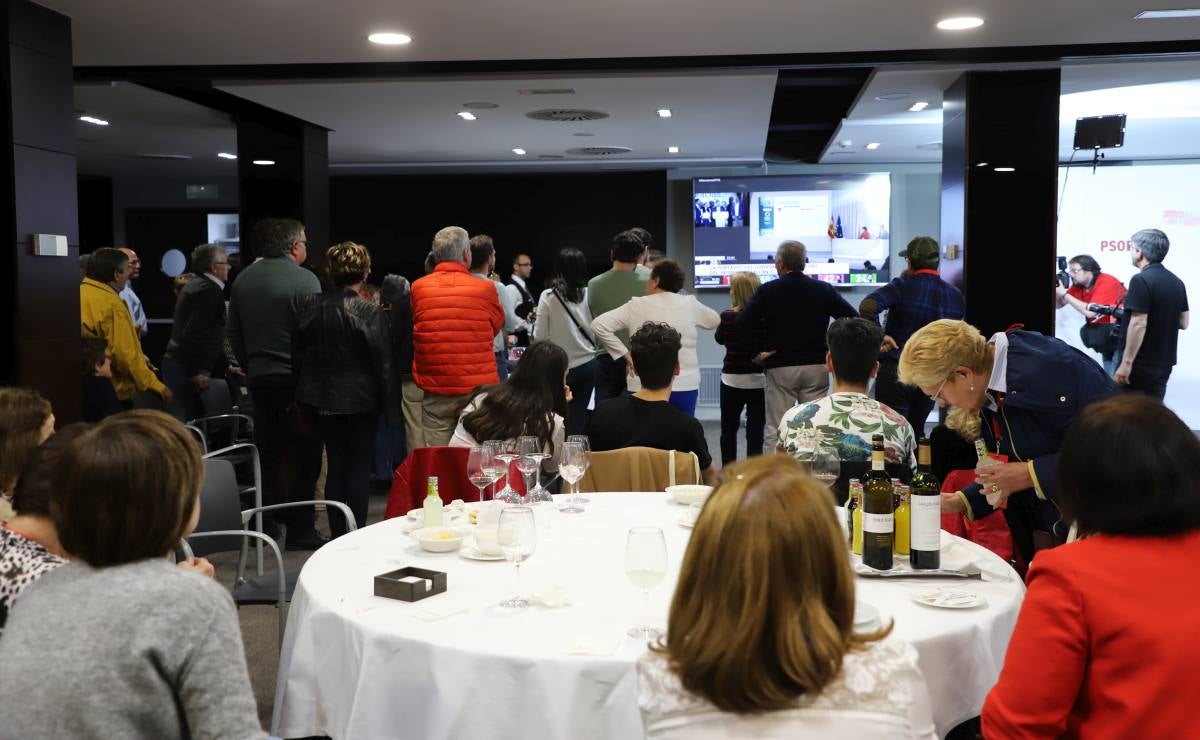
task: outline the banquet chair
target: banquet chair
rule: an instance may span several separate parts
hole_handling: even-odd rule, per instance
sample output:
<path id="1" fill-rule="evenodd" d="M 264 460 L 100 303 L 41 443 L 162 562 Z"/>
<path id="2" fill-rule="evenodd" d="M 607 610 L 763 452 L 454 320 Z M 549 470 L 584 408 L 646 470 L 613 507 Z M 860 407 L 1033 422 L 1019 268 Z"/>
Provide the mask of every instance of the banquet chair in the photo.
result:
<path id="1" fill-rule="evenodd" d="M 301 506 L 315 506 L 321 504 L 339 509 L 346 520 L 348 532 L 357 529 L 353 513 L 344 503 L 332 501 L 306 501 L 253 507 L 245 510 L 241 508 L 239 488 L 233 466 L 229 461 L 209 457 L 204 460 L 205 476 L 200 495 L 200 518 L 196 528 L 184 541 L 181 550 L 200 556 L 221 552 L 240 551 L 232 595 L 236 605 L 275 604 L 278 611 L 278 638 L 281 645 L 284 633 L 287 603 L 292 599 L 298 573 L 286 574 L 281 552 L 275 540 L 259 531 L 246 528 L 250 519 L 261 512 Z M 271 551 L 276 567 L 276 572 L 247 576 L 248 539 L 255 539 Z"/>
<path id="2" fill-rule="evenodd" d="M 668 486 L 680 484 L 704 484 L 696 453 L 637 446 L 616 450 L 591 453 L 589 466 L 579 484 L 581 492 L 630 492 L 663 491 Z"/>
<path id="3" fill-rule="evenodd" d="M 431 476 L 438 477 L 439 495 L 445 505 L 456 499 L 467 501 L 479 501 L 480 490 L 468 481 L 466 469 L 470 448 L 464 447 L 438 446 L 415 448 L 395 470 L 384 519 L 405 515 L 411 509 L 420 508 L 426 495 L 427 480 Z M 510 483 L 523 497 L 526 492 L 523 478 L 514 465 L 510 470 Z"/>
<path id="4" fill-rule="evenodd" d="M 240 412 L 235 404 L 227 381 L 220 378 L 211 378 L 208 387 L 199 394 L 204 408 L 204 416 L 189 420 L 188 424 L 195 426 L 201 430 L 212 446 L 226 446 L 241 442 L 254 442 L 254 427 L 252 418 L 248 415 Z"/>

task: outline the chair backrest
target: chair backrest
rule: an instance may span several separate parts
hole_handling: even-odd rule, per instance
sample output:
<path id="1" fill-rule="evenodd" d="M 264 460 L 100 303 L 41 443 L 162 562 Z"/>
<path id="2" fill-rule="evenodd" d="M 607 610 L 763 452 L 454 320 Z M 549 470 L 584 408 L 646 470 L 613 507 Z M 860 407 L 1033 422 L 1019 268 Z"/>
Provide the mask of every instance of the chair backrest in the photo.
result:
<path id="1" fill-rule="evenodd" d="M 647 447 L 631 447 L 618 450 L 591 453 L 589 467 L 580 483 L 580 490 L 586 492 L 651 492 L 662 491 L 668 486 L 674 484 L 699 484 L 703 481 L 697 457 L 693 452 L 670 451 Z M 672 469 L 674 473 L 674 480 L 672 484 Z"/>
<path id="2" fill-rule="evenodd" d="M 229 413 L 233 412 L 234 405 L 229 386 L 226 380 L 218 378 L 211 378 L 207 388 L 199 393 L 207 416 Z"/>
<path id="3" fill-rule="evenodd" d="M 222 459 L 208 459 L 204 461 L 205 476 L 200 495 L 200 516 L 195 532 L 243 529 L 239 486 L 232 463 Z M 243 539 L 239 537 L 212 537 L 196 539 L 191 545 L 197 556 L 242 549 Z"/>
<path id="4" fill-rule="evenodd" d="M 457 499 L 468 501 L 479 501 L 479 490 L 468 480 L 466 469 L 470 448 L 460 447 L 438 446 L 417 448 L 411 452 L 396 470 L 385 514 L 385 519 L 404 515 L 411 509 L 420 507 L 425 497 L 428 476 L 437 476 L 439 480 L 439 494 L 445 504 Z M 526 491 L 523 478 L 514 465 L 510 470 L 510 485 L 524 496 Z"/>

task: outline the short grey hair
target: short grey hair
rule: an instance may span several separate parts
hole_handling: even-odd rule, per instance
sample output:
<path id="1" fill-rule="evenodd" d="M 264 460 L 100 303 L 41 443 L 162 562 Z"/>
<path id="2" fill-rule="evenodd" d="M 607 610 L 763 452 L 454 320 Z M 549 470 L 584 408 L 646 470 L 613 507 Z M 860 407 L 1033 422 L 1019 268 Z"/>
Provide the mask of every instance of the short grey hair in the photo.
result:
<path id="1" fill-rule="evenodd" d="M 1169 249 L 1169 240 L 1165 233 L 1157 229 L 1145 229 L 1135 233 L 1131 238 L 1134 248 L 1142 252 L 1143 257 L 1150 263 L 1161 263 L 1165 258 Z"/>
<path id="2" fill-rule="evenodd" d="M 784 268 L 789 271 L 803 271 L 805 267 L 807 255 L 805 245 L 799 241 L 791 240 L 786 240 L 779 245 L 776 252 L 776 260 L 780 262 Z"/>
<path id="3" fill-rule="evenodd" d="M 454 262 L 463 263 L 463 254 L 469 247 L 469 235 L 465 229 L 455 226 L 449 226 L 440 230 L 435 234 L 432 245 L 432 250 L 437 263 L 446 262 Z"/>
<path id="4" fill-rule="evenodd" d="M 293 244 L 301 240 L 301 236 L 305 229 L 302 223 L 293 219 L 269 218 L 256 223 L 252 233 L 252 243 L 256 246 L 258 255 L 267 258 L 274 258 L 289 256 Z"/>
<path id="5" fill-rule="evenodd" d="M 224 249 L 221 245 L 209 243 L 197 246 L 192 252 L 191 257 L 191 266 L 192 272 L 199 274 L 211 272 L 213 264 L 216 261 L 218 253 L 224 254 Z"/>

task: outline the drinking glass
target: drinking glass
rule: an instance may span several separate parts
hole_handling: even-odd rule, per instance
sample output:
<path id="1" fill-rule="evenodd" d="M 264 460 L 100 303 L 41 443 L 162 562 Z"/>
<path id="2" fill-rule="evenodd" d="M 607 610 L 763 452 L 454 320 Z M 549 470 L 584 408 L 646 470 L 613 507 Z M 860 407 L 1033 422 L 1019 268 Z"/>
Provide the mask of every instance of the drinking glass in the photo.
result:
<path id="1" fill-rule="evenodd" d="M 573 493 L 566 506 L 558 510 L 564 513 L 580 513 L 584 512 L 578 492 L 578 483 L 583 476 L 590 462 L 590 451 L 577 441 L 566 441 L 563 446 L 560 458 L 559 472 L 564 481 L 573 486 Z"/>
<path id="2" fill-rule="evenodd" d="M 520 564 L 532 555 L 536 547 L 536 526 L 533 509 L 526 506 L 512 506 L 503 508 L 500 515 L 497 532 L 498 543 L 507 560 L 515 565 L 516 577 L 516 595 L 501 602 L 500 606 L 504 608 L 519 609 L 528 608 L 531 604 L 530 600 L 522 596 L 520 578 Z"/>
<path id="3" fill-rule="evenodd" d="M 518 439 L 517 451 L 522 455 L 517 462 L 518 469 L 524 477 L 526 485 L 526 503 L 538 503 L 552 501 L 552 497 L 540 484 L 540 473 L 541 461 L 549 457 L 539 439 L 534 436 L 523 436 Z M 532 474 L 534 485 L 530 486 L 529 481 Z"/>
<path id="4" fill-rule="evenodd" d="M 494 480 L 492 470 L 494 466 L 494 459 L 491 450 L 485 446 L 473 446 L 469 452 L 467 464 L 467 473 L 468 479 L 479 491 L 479 501 L 484 502 L 483 490 Z"/>
<path id="5" fill-rule="evenodd" d="M 656 639 L 662 635 L 662 630 L 652 626 L 650 622 L 650 607 L 649 592 L 661 583 L 665 576 L 667 564 L 667 553 L 664 534 L 660 527 L 634 527 L 628 530 L 625 557 L 625 573 L 632 583 L 643 592 L 644 600 L 644 617 L 641 625 L 628 629 L 628 636 L 649 640 Z"/>
<path id="6" fill-rule="evenodd" d="M 521 504 L 521 494 L 517 493 L 517 489 L 509 485 L 509 476 L 512 472 L 512 462 L 522 456 L 516 450 L 516 445 L 510 440 L 500 442 L 500 451 L 496 453 L 496 458 L 503 462 L 504 486 L 493 498 L 506 504 Z"/>
<path id="7" fill-rule="evenodd" d="M 566 439 L 567 442 L 575 442 L 581 445 L 584 450 L 590 452 L 590 443 L 588 437 L 585 435 L 569 435 Z M 578 504 L 586 504 L 590 503 L 590 500 L 582 496 L 578 496 Z"/>
<path id="8" fill-rule="evenodd" d="M 828 487 L 833 488 L 840 475 L 841 471 L 840 456 L 836 448 L 830 447 L 819 447 L 814 450 L 810 465 L 812 476 Z"/>
<path id="9" fill-rule="evenodd" d="M 504 442 L 501 440 L 489 440 L 484 443 L 484 447 L 489 451 L 489 466 L 487 469 L 490 475 L 493 487 L 492 496 L 492 500 L 496 500 L 496 494 L 495 485 L 505 474 L 506 468 L 505 463 L 498 457 L 504 450 Z"/>

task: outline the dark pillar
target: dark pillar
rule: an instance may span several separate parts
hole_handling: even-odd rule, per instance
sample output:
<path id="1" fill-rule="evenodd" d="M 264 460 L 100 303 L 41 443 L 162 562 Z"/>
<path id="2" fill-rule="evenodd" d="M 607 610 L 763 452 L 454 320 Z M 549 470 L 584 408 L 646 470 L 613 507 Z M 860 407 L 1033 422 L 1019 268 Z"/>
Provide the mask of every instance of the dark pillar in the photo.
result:
<path id="1" fill-rule="evenodd" d="M 947 89 L 943 98 L 942 241 L 944 248 L 959 244 L 958 259 L 943 259 L 943 274 L 953 281 L 960 273 L 967 304 L 967 320 L 987 335 L 1021 322 L 1028 329 L 1053 335 L 1055 309 L 1053 283 L 1056 249 L 1056 207 L 1060 80 L 1059 69 L 1002 72 L 966 72 Z"/>
<path id="2" fill-rule="evenodd" d="M 319 262 L 329 245 L 329 188 L 327 130 L 302 121 L 281 116 L 278 120 L 263 121 L 238 118 L 238 162 L 243 259 L 247 265 L 255 256 L 256 245 L 249 243 L 250 232 L 255 222 L 268 217 L 296 218 L 305 224 L 309 245 L 310 263 Z M 254 165 L 254 160 L 271 160 L 274 165 Z"/>
<path id="3" fill-rule="evenodd" d="M 77 421 L 81 412 L 78 244 L 72 52 L 70 19 L 26 0 L 9 0 L 2 14 L 6 46 L 0 73 L 0 123 L 7 135 L 0 142 L 0 216 L 10 244 L 5 269 L 0 270 L 0 291 L 5 297 L 8 309 L 0 319 L 0 345 L 5 350 L 0 359 L 0 382 L 34 388 L 49 399 L 60 422 Z M 34 256 L 32 234 L 64 235 L 68 244 L 68 256 Z"/>

